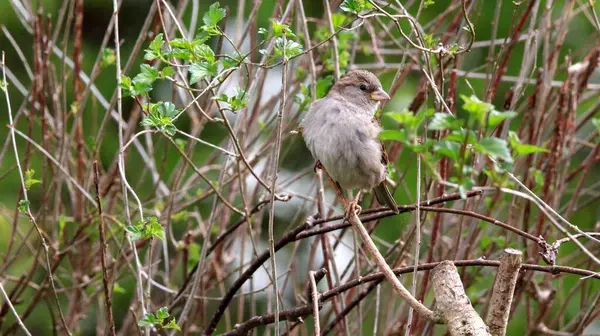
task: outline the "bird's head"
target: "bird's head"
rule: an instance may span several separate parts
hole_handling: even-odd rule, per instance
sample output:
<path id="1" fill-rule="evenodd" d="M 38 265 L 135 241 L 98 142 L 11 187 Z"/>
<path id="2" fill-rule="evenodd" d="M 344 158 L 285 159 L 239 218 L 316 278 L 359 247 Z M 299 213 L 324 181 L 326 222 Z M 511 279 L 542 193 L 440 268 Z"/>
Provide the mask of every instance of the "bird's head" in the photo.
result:
<path id="1" fill-rule="evenodd" d="M 371 108 L 375 108 L 380 101 L 386 100 L 390 99 L 389 95 L 384 91 L 378 78 L 371 72 L 363 70 L 351 70 L 339 79 L 332 88 L 329 94 L 340 95 L 346 100 L 357 105 Z"/>

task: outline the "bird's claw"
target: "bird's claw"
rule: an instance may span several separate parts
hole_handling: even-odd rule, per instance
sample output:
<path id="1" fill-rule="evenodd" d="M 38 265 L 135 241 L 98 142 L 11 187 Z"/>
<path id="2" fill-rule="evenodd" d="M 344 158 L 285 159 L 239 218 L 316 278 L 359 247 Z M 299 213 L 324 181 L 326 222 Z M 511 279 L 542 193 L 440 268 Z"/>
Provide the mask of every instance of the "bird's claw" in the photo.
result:
<path id="1" fill-rule="evenodd" d="M 321 160 L 316 160 L 314 165 L 313 169 L 316 174 L 317 170 L 318 169 L 322 169 L 322 165 L 320 161 Z"/>
<path id="2" fill-rule="evenodd" d="M 358 204 L 358 200 L 350 200 L 345 210 L 345 214 L 344 219 L 347 220 L 352 214 L 359 215 L 362 211 L 362 207 Z"/>

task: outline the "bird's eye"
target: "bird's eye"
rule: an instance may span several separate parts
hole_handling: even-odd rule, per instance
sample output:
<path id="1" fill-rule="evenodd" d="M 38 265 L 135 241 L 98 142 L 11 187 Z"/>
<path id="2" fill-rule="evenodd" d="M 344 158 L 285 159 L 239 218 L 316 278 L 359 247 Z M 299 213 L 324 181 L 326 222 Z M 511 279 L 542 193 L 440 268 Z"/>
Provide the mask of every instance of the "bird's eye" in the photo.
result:
<path id="1" fill-rule="evenodd" d="M 359 86 L 360 90 L 365 91 L 367 88 L 365 84 L 362 84 Z"/>

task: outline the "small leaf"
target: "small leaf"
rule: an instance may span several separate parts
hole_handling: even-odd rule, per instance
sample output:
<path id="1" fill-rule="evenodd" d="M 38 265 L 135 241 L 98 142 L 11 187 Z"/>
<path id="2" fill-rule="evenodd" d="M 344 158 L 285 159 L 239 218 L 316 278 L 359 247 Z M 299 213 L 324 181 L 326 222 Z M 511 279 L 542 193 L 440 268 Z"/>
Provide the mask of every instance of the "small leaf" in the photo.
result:
<path id="1" fill-rule="evenodd" d="M 194 47 L 194 51 L 200 58 L 200 60 L 202 60 L 206 61 L 210 63 L 214 63 L 215 61 L 215 55 L 213 50 L 208 45 L 204 44 L 201 44 Z"/>
<path id="2" fill-rule="evenodd" d="M 548 150 L 544 148 L 537 146 L 529 144 L 522 144 L 516 133 L 510 130 L 509 135 L 509 143 L 511 147 L 515 153 L 517 157 L 520 157 L 535 153 L 542 152 L 548 152 Z"/>
<path id="3" fill-rule="evenodd" d="M 412 113 L 411 111 L 406 110 L 402 112 L 389 112 L 385 114 L 387 116 L 391 118 L 399 124 L 405 126 L 409 129 L 414 129 L 417 125 L 419 121 L 419 118 Z"/>
<path id="4" fill-rule="evenodd" d="M 202 62 L 194 63 L 188 68 L 191 74 L 190 85 L 192 85 L 208 77 L 212 76 L 216 76 L 218 73 L 218 63 L 211 63 L 204 61 Z"/>
<path id="5" fill-rule="evenodd" d="M 428 127 L 429 130 L 443 130 L 450 129 L 454 130 L 459 129 L 462 125 L 462 120 L 458 120 L 454 115 L 447 113 L 435 113 Z"/>
<path id="6" fill-rule="evenodd" d="M 502 122 L 507 119 L 511 119 L 517 116 L 517 112 L 512 111 L 500 112 L 495 110 L 491 110 L 488 117 L 488 126 L 490 127 L 494 127 L 498 125 Z"/>
<path id="7" fill-rule="evenodd" d="M 474 144 L 477 140 L 475 133 L 471 130 L 459 129 L 461 130 L 456 130 L 454 131 L 445 138 L 443 139 L 450 141 L 454 141 L 462 144 L 463 143 L 465 142 L 465 138 L 467 138 L 466 144 Z"/>
<path id="8" fill-rule="evenodd" d="M 480 101 L 477 97 L 473 95 L 469 97 L 465 96 L 466 95 L 461 95 L 462 100 L 463 99 L 464 103 L 462 107 L 476 120 L 481 124 L 483 124 L 487 113 L 493 109 L 493 105 L 485 102 Z"/>
<path id="9" fill-rule="evenodd" d="M 398 141 L 404 143 L 408 142 L 409 138 L 407 134 L 406 135 L 406 130 L 383 130 L 379 135 L 379 139 L 384 140 L 391 140 Z"/>
<path id="10" fill-rule="evenodd" d="M 174 317 L 173 318 L 169 320 L 169 322 L 163 325 L 163 328 L 166 329 L 174 329 L 180 331 L 181 331 L 180 327 L 177 325 L 176 320 Z"/>
<path id="11" fill-rule="evenodd" d="M 170 315 L 167 307 L 162 307 L 157 310 L 155 315 L 158 320 L 163 320 L 169 317 Z"/>
<path id="12" fill-rule="evenodd" d="M 344 0 L 340 6 L 340 7 L 343 11 L 350 12 L 355 14 L 359 14 L 362 10 L 373 8 L 372 4 L 365 0 Z"/>
<path id="13" fill-rule="evenodd" d="M 18 204 L 18 210 L 20 213 L 27 214 L 30 205 L 30 201 L 26 200 L 20 200 Z"/>
<path id="14" fill-rule="evenodd" d="M 127 294 L 127 291 L 117 283 L 115 282 L 113 286 L 113 293 Z"/>
<path id="15" fill-rule="evenodd" d="M 203 19 L 204 24 L 208 26 L 214 26 L 218 24 L 226 15 L 226 10 L 223 8 L 221 8 L 219 2 L 215 2 L 210 6 L 208 11 L 204 14 Z"/>
<path id="16" fill-rule="evenodd" d="M 275 20 L 271 20 L 273 29 L 273 36 L 277 36 L 279 37 L 284 35 L 292 37 L 296 37 L 295 36 L 287 24 Z"/>
<path id="17" fill-rule="evenodd" d="M 434 150 L 437 154 L 448 157 L 457 162 L 460 154 L 460 145 L 456 142 L 444 140 L 441 141 L 434 145 Z"/>
<path id="18" fill-rule="evenodd" d="M 160 103 L 158 107 L 158 111 L 162 116 L 167 117 L 173 117 L 177 115 L 180 111 L 176 109 L 175 104 L 174 104 L 170 102 L 160 102 Z"/>
<path id="19" fill-rule="evenodd" d="M 300 55 L 303 51 L 303 46 L 298 43 L 292 40 L 286 40 L 285 47 L 285 58 L 288 60 L 296 56 Z M 276 57 L 283 57 L 283 37 L 278 37 L 275 42 L 274 53 Z"/>
<path id="20" fill-rule="evenodd" d="M 125 228 L 125 232 L 126 231 L 132 241 L 137 241 L 141 239 L 142 239 L 142 234 L 141 229 L 136 226 L 132 226 L 134 225 L 130 226 L 126 226 Z"/>
<path id="21" fill-rule="evenodd" d="M 40 183 L 41 183 L 41 181 L 33 178 L 35 171 L 32 169 L 28 169 L 25 173 L 25 181 L 24 179 L 25 184 L 25 188 L 28 190 L 34 185 Z"/>
<path id="22" fill-rule="evenodd" d="M 488 155 L 493 158 L 500 158 L 508 162 L 512 162 L 512 158 L 509 151 L 507 141 L 494 137 L 487 137 L 482 139 L 481 139 L 479 143 L 475 145 L 475 149 L 480 152 Z"/>
<path id="23" fill-rule="evenodd" d="M 134 86 L 136 88 L 137 84 L 152 85 L 155 80 L 157 80 L 160 74 L 158 69 L 156 69 L 146 64 L 142 64 L 140 67 L 140 73 L 133 78 Z"/>
<path id="24" fill-rule="evenodd" d="M 158 322 L 155 316 L 151 313 L 146 313 L 138 322 L 138 326 L 143 327 L 149 326 L 153 326 Z"/>
<path id="25" fill-rule="evenodd" d="M 114 64 L 116 60 L 116 57 L 115 50 L 111 48 L 104 48 L 102 52 L 102 57 L 100 65 L 101 68 L 105 68 L 109 66 Z"/>
<path id="26" fill-rule="evenodd" d="M 161 78 L 163 78 L 174 75 L 176 72 L 176 71 L 173 67 L 169 66 L 167 66 L 163 68 L 160 73 Z"/>

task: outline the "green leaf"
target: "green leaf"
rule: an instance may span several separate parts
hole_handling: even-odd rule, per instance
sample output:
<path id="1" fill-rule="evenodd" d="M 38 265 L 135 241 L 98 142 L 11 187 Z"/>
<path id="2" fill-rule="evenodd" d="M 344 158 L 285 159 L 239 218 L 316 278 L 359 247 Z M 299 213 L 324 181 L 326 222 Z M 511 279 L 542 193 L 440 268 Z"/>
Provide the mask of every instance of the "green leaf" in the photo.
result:
<path id="1" fill-rule="evenodd" d="M 111 48 L 104 48 L 102 52 L 102 56 L 101 60 L 100 65 L 101 68 L 105 68 L 109 66 L 114 64 L 116 60 L 116 57 L 115 50 Z"/>
<path id="2" fill-rule="evenodd" d="M 429 130 L 444 130 L 448 129 L 457 130 L 462 126 L 463 122 L 462 120 L 458 120 L 454 115 L 447 113 L 435 113 L 428 127 Z"/>
<path id="3" fill-rule="evenodd" d="M 145 50 L 145 52 L 144 59 L 150 61 L 151 61 L 157 58 L 160 58 L 162 54 L 161 49 L 162 45 L 164 44 L 163 35 L 164 34 L 160 33 L 156 35 L 156 36 L 150 44 L 148 49 Z"/>
<path id="4" fill-rule="evenodd" d="M 484 123 L 486 115 L 489 111 L 493 110 L 493 105 L 485 102 L 480 101 L 477 97 L 473 95 L 469 97 L 465 96 L 466 95 L 461 95 L 462 100 L 463 98 L 464 103 L 462 107 L 476 120 L 482 125 Z"/>
<path id="5" fill-rule="evenodd" d="M 164 44 L 163 33 L 158 33 L 150 44 L 149 47 L 152 51 L 159 52 L 163 44 Z"/>
<path id="6" fill-rule="evenodd" d="M 445 140 L 443 140 L 434 145 L 434 150 L 437 154 L 448 157 L 457 162 L 460 154 L 460 147 L 459 143 Z"/>
<path id="7" fill-rule="evenodd" d="M 402 112 L 389 112 L 385 114 L 387 116 L 391 118 L 399 124 L 405 126 L 409 129 L 414 129 L 417 125 L 419 121 L 419 118 L 413 113 L 410 111 L 406 110 Z"/>
<path id="8" fill-rule="evenodd" d="M 167 307 L 162 307 L 157 310 L 155 315 L 157 319 L 161 320 L 161 321 L 169 317 L 170 315 Z"/>
<path id="9" fill-rule="evenodd" d="M 27 214 L 30 205 L 30 201 L 26 200 L 20 200 L 18 204 L 18 210 L 20 213 Z"/>
<path id="10" fill-rule="evenodd" d="M 284 35 L 291 37 L 295 37 L 295 36 L 287 24 L 275 20 L 271 20 L 273 29 L 273 36 L 277 36 L 280 37 Z"/>
<path id="11" fill-rule="evenodd" d="M 126 226 L 125 229 L 126 232 L 129 236 L 132 241 L 137 241 L 143 238 L 141 237 L 143 236 L 140 228 L 136 226 L 130 225 L 132 226 Z"/>
<path id="12" fill-rule="evenodd" d="M 62 233 L 66 225 L 66 218 L 65 216 L 61 214 L 59 217 L 58 228 L 58 232 Z"/>
<path id="13" fill-rule="evenodd" d="M 41 181 L 33 178 L 35 171 L 32 169 L 28 169 L 25 173 L 25 178 L 24 180 L 25 184 L 25 188 L 28 190 L 30 190 L 31 186 L 35 185 L 36 184 L 41 183 Z"/>
<path id="14" fill-rule="evenodd" d="M 362 10 L 373 8 L 373 7 L 368 1 L 364 0 L 344 0 L 340 6 L 340 7 L 343 11 L 350 12 L 355 14 L 359 14 Z"/>
<path id="15" fill-rule="evenodd" d="M 113 293 L 127 294 L 127 291 L 117 283 L 115 282 L 113 286 Z"/>
<path id="16" fill-rule="evenodd" d="M 199 56 L 200 60 L 202 60 L 206 61 L 210 63 L 214 63 L 215 61 L 215 55 L 213 50 L 208 45 L 204 44 L 202 44 L 194 46 L 194 52 Z"/>
<path id="17" fill-rule="evenodd" d="M 459 143 L 463 143 L 465 142 L 465 138 L 467 138 L 467 144 L 472 144 L 476 143 L 477 139 L 475 134 L 472 130 L 460 129 L 461 130 L 456 130 L 451 133 L 446 137 L 443 139 L 450 141 L 454 141 Z"/>
<path id="18" fill-rule="evenodd" d="M 192 85 L 208 77 L 212 76 L 216 76 L 218 73 L 218 63 L 211 63 L 204 61 L 202 62 L 194 63 L 188 68 L 191 74 L 190 85 Z"/>
<path id="19" fill-rule="evenodd" d="M 328 76 L 322 77 L 317 80 L 316 85 L 316 95 L 317 99 L 320 99 L 326 96 L 326 95 L 333 84 L 333 76 L 329 75 Z"/>
<path id="20" fill-rule="evenodd" d="M 382 131 L 379 135 L 379 139 L 384 140 L 391 140 L 398 141 L 404 143 L 408 143 L 409 141 L 409 137 L 407 134 L 406 130 L 402 129 L 404 130 L 386 130 Z"/>
<path id="21" fill-rule="evenodd" d="M 146 313 L 138 322 L 138 326 L 143 327 L 150 326 L 154 326 L 158 322 L 154 314 L 150 313 Z"/>
<path id="22" fill-rule="evenodd" d="M 548 152 L 548 150 L 544 148 L 537 146 L 529 144 L 522 144 L 516 133 L 510 130 L 508 139 L 510 145 L 517 157 L 520 157 L 535 153 L 542 152 Z"/>
<path id="23" fill-rule="evenodd" d="M 175 318 L 171 318 L 168 323 L 164 324 L 163 327 L 165 329 L 174 329 L 180 331 L 181 331 L 180 327 L 177 325 L 176 320 Z"/>
<path id="24" fill-rule="evenodd" d="M 475 149 L 481 153 L 486 154 L 493 158 L 499 158 L 504 160 L 508 162 L 512 162 L 512 158 L 506 141 L 495 137 L 487 137 L 480 140 L 479 143 L 475 144 Z"/>
<path id="25" fill-rule="evenodd" d="M 500 112 L 492 109 L 488 117 L 488 126 L 490 127 L 494 127 L 498 125 L 507 119 L 511 119 L 517 116 L 517 112 L 513 111 Z"/>
<path id="26" fill-rule="evenodd" d="M 145 229 L 143 233 L 145 237 L 146 238 L 150 238 L 155 237 L 153 238 L 163 239 L 164 229 L 158 222 L 158 219 L 155 217 L 150 217 L 146 219 L 145 225 Z"/>
<path id="27" fill-rule="evenodd" d="M 207 26 L 216 26 L 226 15 L 226 10 L 223 8 L 221 8 L 219 2 L 215 2 L 210 6 L 208 11 L 204 14 L 203 19 L 204 24 Z"/>
<path id="28" fill-rule="evenodd" d="M 596 128 L 599 133 L 600 131 L 600 118 L 594 118 L 593 120 L 592 118 L 592 123 Z"/>
<path id="29" fill-rule="evenodd" d="M 166 77 L 174 75 L 176 72 L 176 71 L 173 67 L 169 66 L 167 66 L 163 68 L 160 73 L 160 77 L 164 79 Z"/>
<path id="30" fill-rule="evenodd" d="M 175 104 L 174 104 L 170 102 L 161 102 L 158 104 L 158 111 L 162 116 L 171 118 L 175 116 L 180 113 L 180 111 L 176 109 Z"/>
<path id="31" fill-rule="evenodd" d="M 303 46 L 298 43 L 292 40 L 287 39 L 285 45 L 285 58 L 288 60 L 296 56 L 300 55 L 303 51 Z M 283 37 L 278 37 L 275 42 L 274 49 L 274 55 L 277 57 L 283 57 Z"/>

